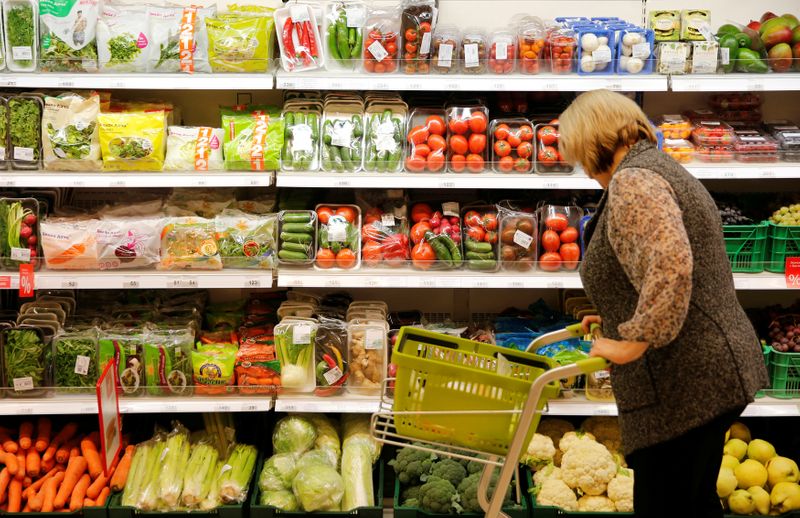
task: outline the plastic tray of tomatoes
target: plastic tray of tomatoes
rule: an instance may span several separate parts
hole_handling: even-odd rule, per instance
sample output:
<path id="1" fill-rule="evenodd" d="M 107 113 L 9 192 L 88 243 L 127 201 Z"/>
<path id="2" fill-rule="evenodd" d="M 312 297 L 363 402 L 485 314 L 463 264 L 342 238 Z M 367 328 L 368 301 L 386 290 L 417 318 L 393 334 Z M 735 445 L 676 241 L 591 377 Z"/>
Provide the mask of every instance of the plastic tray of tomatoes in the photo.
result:
<path id="1" fill-rule="evenodd" d="M 690 141 L 683 139 L 665 139 L 663 143 L 662 150 L 667 154 L 680 163 L 688 163 L 692 161 L 694 157 L 695 149 L 694 145 Z"/>
<path id="2" fill-rule="evenodd" d="M 517 52 L 516 38 L 511 32 L 505 31 L 497 31 L 491 35 L 488 54 L 488 64 L 489 72 L 500 75 L 510 74 L 514 72 Z"/>
<path id="3" fill-rule="evenodd" d="M 447 163 L 448 171 L 456 173 L 468 172 L 477 173 L 484 171 L 487 158 L 487 147 L 488 109 L 481 105 L 472 105 L 470 106 L 451 106 L 447 108 Z"/>
<path id="4" fill-rule="evenodd" d="M 692 137 L 695 143 L 702 146 L 729 146 L 733 144 L 735 137 L 733 128 L 725 122 L 718 120 L 702 120 L 696 121 L 692 133 Z"/>
<path id="5" fill-rule="evenodd" d="M 317 220 L 317 250 L 315 263 L 315 268 L 325 270 L 335 269 L 348 270 L 355 269 L 360 266 L 361 224 L 361 213 L 359 207 L 354 205 L 326 205 L 320 204 L 315 209 Z"/>
<path id="6" fill-rule="evenodd" d="M 522 173 L 531 173 L 533 169 L 532 159 L 533 153 L 533 128 L 530 122 L 524 118 L 493 119 L 490 128 L 490 133 L 492 137 L 492 164 L 494 171 L 501 173 L 517 172 Z"/>
<path id="7" fill-rule="evenodd" d="M 502 269 L 514 271 L 528 271 L 534 268 L 537 260 L 538 243 L 537 238 L 537 220 L 535 214 L 501 209 L 499 226 L 500 232 L 500 260 Z"/>
<path id="8" fill-rule="evenodd" d="M 393 11 L 376 10 L 372 11 L 364 28 L 363 63 L 364 71 L 368 73 L 393 73 L 397 71 L 399 58 L 399 44 L 398 33 L 400 28 L 398 19 L 392 16 Z"/>
<path id="9" fill-rule="evenodd" d="M 447 145 L 447 130 L 445 122 L 445 111 L 437 109 L 420 108 L 413 110 L 408 120 L 407 140 L 409 144 L 407 157 L 405 163 L 406 170 L 413 173 L 429 172 L 434 173 L 444 172 L 445 166 L 445 152 Z"/>
<path id="10" fill-rule="evenodd" d="M 468 269 L 479 271 L 495 271 L 499 268 L 498 255 L 498 212 L 495 205 L 478 205 L 465 207 L 462 211 L 462 218 L 464 222 L 463 235 L 465 264 Z"/>
<path id="11" fill-rule="evenodd" d="M 693 127 L 689 118 L 678 114 L 666 114 L 660 116 L 655 119 L 654 123 L 662 132 L 665 139 L 687 139 L 691 137 Z"/>
<path id="12" fill-rule="evenodd" d="M 362 264 L 369 267 L 398 267 L 405 266 L 410 259 L 409 225 L 405 205 L 390 207 L 371 207 L 363 215 L 363 220 L 361 230 L 361 250 Z"/>
<path id="13" fill-rule="evenodd" d="M 574 32 L 567 30 L 560 30 L 550 34 L 549 38 L 551 69 L 554 74 L 569 74 L 575 72 L 576 56 L 578 41 Z"/>
<path id="14" fill-rule="evenodd" d="M 734 152 L 732 146 L 706 145 L 697 145 L 695 148 L 695 158 L 700 161 L 708 163 L 720 163 L 733 161 L 734 157 Z"/>
<path id="15" fill-rule="evenodd" d="M 541 208 L 539 215 L 540 229 L 539 240 L 540 254 L 538 264 L 541 270 L 552 272 L 563 270 L 576 270 L 580 264 L 581 252 L 578 229 L 583 215 L 579 207 L 546 205 Z"/>
<path id="16" fill-rule="evenodd" d="M 536 142 L 536 159 L 534 163 L 536 173 L 542 174 L 557 173 L 570 173 L 574 172 L 574 168 L 569 164 L 563 160 L 558 147 L 560 138 L 558 120 L 554 119 L 547 123 L 539 123 L 534 126 L 534 131 Z"/>
<path id="17" fill-rule="evenodd" d="M 749 110 L 758 109 L 762 103 L 761 97 L 752 93 L 719 93 L 712 95 L 709 99 L 709 106 L 715 110 L 721 111 L 726 110 Z"/>
<path id="18" fill-rule="evenodd" d="M 421 270 L 446 270 L 459 268 L 463 265 L 462 231 L 462 222 L 460 216 L 460 205 L 456 202 L 429 203 L 418 202 L 411 206 L 410 217 L 412 225 L 410 232 L 412 267 Z"/>
<path id="19" fill-rule="evenodd" d="M 518 58 L 520 73 L 527 75 L 534 75 L 540 73 L 544 62 L 546 46 L 544 28 L 538 24 L 528 21 L 529 22 L 520 24 L 517 35 L 518 41 L 517 47 L 518 51 Z"/>

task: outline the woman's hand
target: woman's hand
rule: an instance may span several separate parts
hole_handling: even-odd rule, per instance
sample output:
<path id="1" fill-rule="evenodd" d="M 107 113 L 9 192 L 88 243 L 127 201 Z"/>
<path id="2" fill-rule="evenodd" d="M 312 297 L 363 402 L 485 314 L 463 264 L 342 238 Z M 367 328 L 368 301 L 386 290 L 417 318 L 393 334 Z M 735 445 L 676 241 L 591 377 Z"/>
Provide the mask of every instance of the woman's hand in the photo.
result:
<path id="1" fill-rule="evenodd" d="M 617 365 L 623 365 L 634 361 L 640 358 L 645 353 L 649 346 L 647 342 L 620 341 L 604 338 L 598 338 L 593 341 L 590 356 L 597 356 L 602 357 Z M 587 319 L 592 317 L 586 317 L 584 320 L 584 326 Z"/>
<path id="2" fill-rule="evenodd" d="M 594 324 L 602 325 L 602 318 L 598 315 L 590 315 L 584 317 L 581 324 L 583 330 L 585 334 L 589 334 L 591 331 L 591 325 Z"/>

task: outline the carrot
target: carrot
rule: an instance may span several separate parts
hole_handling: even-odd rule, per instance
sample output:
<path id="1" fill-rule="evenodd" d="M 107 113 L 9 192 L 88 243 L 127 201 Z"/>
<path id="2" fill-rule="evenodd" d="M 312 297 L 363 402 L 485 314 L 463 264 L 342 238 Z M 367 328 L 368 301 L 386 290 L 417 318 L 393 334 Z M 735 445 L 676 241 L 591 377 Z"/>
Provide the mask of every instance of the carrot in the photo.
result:
<path id="1" fill-rule="evenodd" d="M 73 512 L 78 510 L 82 507 L 86 494 L 86 492 L 91 482 L 90 474 L 84 474 L 75 486 L 70 497 L 69 509 Z"/>
<path id="2" fill-rule="evenodd" d="M 83 503 L 83 507 L 95 507 L 95 501 L 89 498 L 85 498 Z"/>
<path id="3" fill-rule="evenodd" d="M 87 462 L 82 456 L 70 458 L 65 474 L 63 482 L 59 488 L 53 504 L 55 508 L 62 508 L 67 504 L 67 499 L 72 493 L 76 485 L 87 468 Z"/>
<path id="4" fill-rule="evenodd" d="M 23 488 L 24 489 L 26 489 L 32 485 L 32 480 L 29 476 L 25 476 L 22 482 Z"/>
<path id="5" fill-rule="evenodd" d="M 111 479 L 111 488 L 115 491 L 121 491 L 125 486 L 127 478 L 134 452 L 136 446 L 130 445 L 126 447 L 125 452 L 120 461 Z"/>
<path id="6" fill-rule="evenodd" d="M 30 421 L 24 421 L 19 428 L 19 447 L 25 450 L 29 449 L 32 445 L 33 423 Z"/>
<path id="7" fill-rule="evenodd" d="M 53 458 L 51 458 L 47 460 L 42 460 L 41 465 L 41 470 L 44 471 L 49 471 L 53 469 L 56 465 L 56 460 Z"/>
<path id="8" fill-rule="evenodd" d="M 49 445 L 52 428 L 52 424 L 49 418 L 45 417 L 40 417 L 37 424 L 37 436 L 34 447 L 39 453 L 43 453 Z"/>
<path id="9" fill-rule="evenodd" d="M 23 513 L 27 513 L 31 511 L 29 504 L 28 505 L 27 501 L 21 512 Z"/>
<path id="10" fill-rule="evenodd" d="M 70 452 L 72 448 L 76 447 L 79 443 L 78 439 L 76 438 L 67 441 L 59 446 L 55 454 L 55 458 L 56 462 L 62 463 L 66 463 L 70 457 Z"/>
<path id="11" fill-rule="evenodd" d="M 41 472 L 41 460 L 38 452 L 34 449 L 29 449 L 26 458 L 26 471 L 29 477 L 35 478 L 39 476 Z"/>
<path id="12" fill-rule="evenodd" d="M 97 499 L 95 501 L 95 506 L 100 507 L 101 507 L 106 504 L 105 503 L 110 493 L 110 489 L 108 487 L 104 487 Z"/>
<path id="13" fill-rule="evenodd" d="M 80 450 L 78 446 L 74 446 L 70 449 L 69 453 L 69 457 L 70 459 L 77 456 L 80 456 Z"/>
<path id="14" fill-rule="evenodd" d="M 58 449 L 61 446 L 72 438 L 77 433 L 78 425 L 74 421 L 64 426 L 60 432 L 55 436 L 50 444 L 47 448 L 45 453 L 43 456 L 43 460 L 47 460 L 55 456 Z"/>
<path id="15" fill-rule="evenodd" d="M 93 479 L 97 478 L 103 471 L 102 461 L 94 442 L 88 437 L 81 441 L 80 444 L 81 453 L 87 462 L 89 473 Z"/>
<path id="16" fill-rule="evenodd" d="M 51 468 L 45 475 L 41 477 L 29 487 L 26 490 L 23 495 L 25 497 L 28 499 L 32 499 L 39 490 L 44 484 L 48 480 L 56 474 L 59 470 L 56 468 Z M 0 473 L 0 477 L 2 477 L 2 473 Z"/>
<path id="17" fill-rule="evenodd" d="M 10 482 L 8 492 L 8 512 L 11 513 L 16 512 L 20 512 L 21 506 L 22 484 L 20 480 L 15 479 Z"/>
<path id="18" fill-rule="evenodd" d="M 0 503 L 5 502 L 7 495 L 7 489 L 11 479 L 11 475 L 9 472 L 7 467 L 4 467 L 2 471 L 0 471 Z"/>
<path id="19" fill-rule="evenodd" d="M 16 453 L 19 448 L 16 442 L 11 439 L 8 434 L 4 433 L 0 433 L 0 442 L 4 451 L 10 453 Z"/>
<path id="20" fill-rule="evenodd" d="M 18 468 L 15 474 L 15 478 L 21 481 L 24 479 L 26 471 L 26 452 L 23 450 L 21 450 L 16 453 Z"/>
<path id="21" fill-rule="evenodd" d="M 86 438 L 90 440 L 94 445 L 96 450 L 99 449 L 100 445 L 100 436 L 98 431 L 92 431 Z"/>
<path id="22" fill-rule="evenodd" d="M 10 475 L 14 476 L 17 472 L 19 467 L 15 453 L 7 452 L 0 455 L 0 463 L 5 465 Z"/>
<path id="23" fill-rule="evenodd" d="M 45 484 L 41 491 L 42 497 L 42 501 L 41 512 L 53 512 L 55 505 L 55 499 L 57 495 L 57 489 L 65 477 L 64 472 L 59 472 L 49 480 Z"/>
<path id="24" fill-rule="evenodd" d="M 111 477 L 112 473 L 107 476 L 102 472 L 92 483 L 87 490 L 86 494 L 88 498 L 92 499 L 96 499 L 104 487 L 108 486 L 108 483 Z"/>

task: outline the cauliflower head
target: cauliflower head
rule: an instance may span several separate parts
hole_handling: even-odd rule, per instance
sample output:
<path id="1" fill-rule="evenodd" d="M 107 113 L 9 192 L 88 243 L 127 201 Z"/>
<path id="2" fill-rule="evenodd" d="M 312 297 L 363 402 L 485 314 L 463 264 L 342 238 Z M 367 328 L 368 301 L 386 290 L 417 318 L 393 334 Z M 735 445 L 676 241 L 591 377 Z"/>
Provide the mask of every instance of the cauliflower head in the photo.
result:
<path id="1" fill-rule="evenodd" d="M 458 505 L 458 495 L 455 488 L 449 481 L 435 477 L 430 477 L 420 488 L 418 496 L 418 501 L 422 509 L 435 513 L 449 514 L 452 508 L 460 509 L 460 505 Z"/>
<path id="2" fill-rule="evenodd" d="M 436 459 L 436 455 L 412 448 L 406 447 L 398 451 L 395 459 L 389 462 L 402 485 L 413 485 L 418 483 L 421 477 L 429 473 Z"/>
<path id="3" fill-rule="evenodd" d="M 526 451 L 521 457 L 520 462 L 534 469 L 544 466 L 552 462 L 556 452 L 556 449 L 552 439 L 548 436 L 535 433 L 531 439 Z"/>
<path id="4" fill-rule="evenodd" d="M 633 470 L 623 469 L 619 469 L 617 475 L 608 483 L 607 492 L 607 497 L 613 501 L 618 512 L 633 512 L 634 508 L 633 504 L 634 492 L 633 494 L 634 485 Z"/>
<path id="5" fill-rule="evenodd" d="M 594 416 L 586 419 L 581 425 L 581 429 L 595 437 L 597 441 L 603 444 L 612 452 L 620 451 L 622 446 L 622 439 L 621 432 L 617 417 L 601 416 Z"/>
<path id="6" fill-rule="evenodd" d="M 547 417 L 541 420 L 537 428 L 537 433 L 550 437 L 553 440 L 554 444 L 558 444 L 563 435 L 569 432 L 575 431 L 574 426 L 568 421 L 563 419 Z"/>
<path id="7" fill-rule="evenodd" d="M 544 467 L 536 471 L 533 477 L 533 481 L 535 485 L 541 485 L 545 480 L 552 479 L 556 479 L 561 480 L 561 469 L 553 464 L 549 464 Z"/>
<path id="8" fill-rule="evenodd" d="M 570 488 L 579 489 L 586 495 L 595 496 L 601 495 L 606 491 L 607 485 L 617 474 L 617 466 L 613 457 L 606 447 L 594 441 L 581 440 L 564 453 L 561 466 L 562 479 Z"/>
<path id="9" fill-rule="evenodd" d="M 561 480 L 555 479 L 547 479 L 542 484 L 536 496 L 536 504 L 543 506 L 553 506 L 558 507 L 564 510 L 573 512 L 578 510 L 578 502 L 574 491 Z"/>
<path id="10" fill-rule="evenodd" d="M 614 502 L 605 496 L 583 495 L 578 501 L 578 512 L 615 512 L 616 508 Z"/>
<path id="11" fill-rule="evenodd" d="M 449 481 L 455 488 L 466 478 L 467 474 L 465 467 L 459 462 L 448 458 L 435 463 L 432 468 L 428 477 L 434 477 L 443 479 Z"/>
<path id="12" fill-rule="evenodd" d="M 583 441 L 590 441 L 595 442 L 596 440 L 593 434 L 579 431 L 566 432 L 559 442 L 559 449 L 565 453 L 576 444 Z"/>

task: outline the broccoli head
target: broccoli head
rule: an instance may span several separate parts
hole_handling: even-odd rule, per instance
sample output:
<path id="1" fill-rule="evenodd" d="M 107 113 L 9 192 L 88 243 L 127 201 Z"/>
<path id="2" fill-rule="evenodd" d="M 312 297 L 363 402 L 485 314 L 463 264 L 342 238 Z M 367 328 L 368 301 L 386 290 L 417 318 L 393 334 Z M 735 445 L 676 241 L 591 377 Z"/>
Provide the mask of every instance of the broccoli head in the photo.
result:
<path id="1" fill-rule="evenodd" d="M 435 454 L 407 447 L 398 451 L 395 459 L 389 462 L 394 469 L 396 475 L 399 481 L 402 485 L 412 485 L 417 484 L 422 476 L 427 475 L 430 471 L 436 458 Z"/>
<path id="2" fill-rule="evenodd" d="M 452 459 L 445 459 L 434 464 L 430 472 L 429 477 L 437 477 L 449 481 L 455 488 L 459 485 L 467 475 L 465 467 L 459 462 Z"/>
<path id="3" fill-rule="evenodd" d="M 460 511 L 462 507 L 458 504 L 459 496 L 455 488 L 449 481 L 436 477 L 429 477 L 425 483 L 421 487 L 419 493 L 419 503 L 421 508 L 430 512 L 448 514 L 453 510 Z"/>
<path id="4" fill-rule="evenodd" d="M 419 501 L 415 498 L 411 499 L 403 500 L 402 507 L 415 508 L 419 508 Z"/>
<path id="5" fill-rule="evenodd" d="M 418 500 L 419 496 L 420 486 L 410 486 L 403 490 L 401 495 L 403 501 L 412 500 Z"/>
<path id="6" fill-rule="evenodd" d="M 458 492 L 461 498 L 461 504 L 465 512 L 483 513 L 477 498 L 478 490 L 478 485 L 482 474 L 480 473 L 474 473 L 465 478 L 458 486 Z M 489 499 L 495 490 L 499 476 L 499 473 L 494 473 L 489 486 L 488 495 Z M 504 507 L 512 503 L 512 488 L 509 486 L 505 496 L 503 505 Z"/>
<path id="7" fill-rule="evenodd" d="M 477 461 L 470 461 L 467 466 L 466 465 L 468 475 L 470 475 L 476 473 L 480 473 L 482 472 L 484 468 L 484 464 L 481 463 Z"/>

